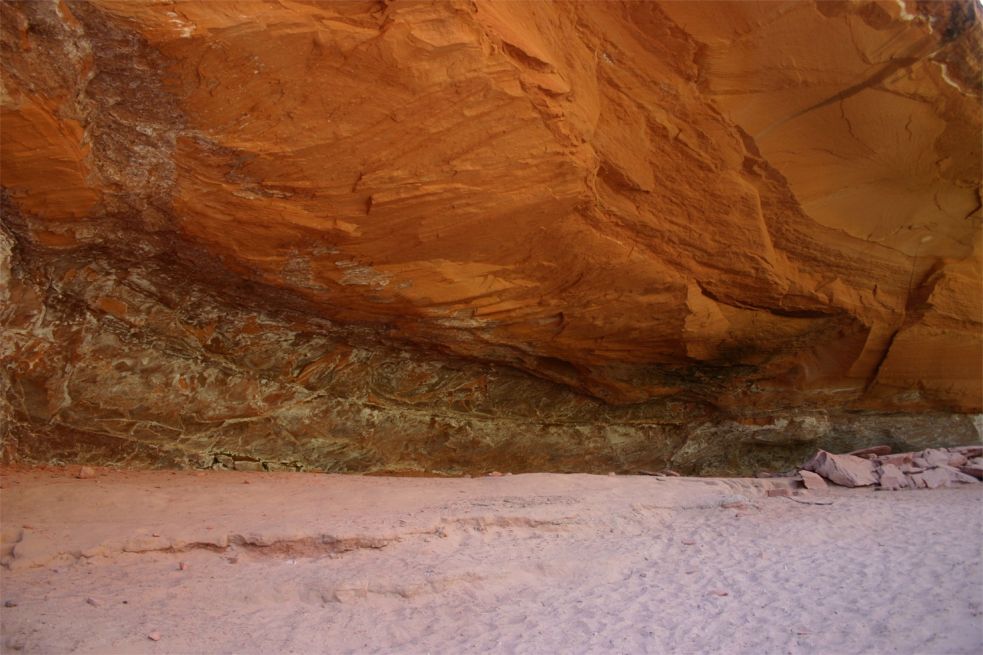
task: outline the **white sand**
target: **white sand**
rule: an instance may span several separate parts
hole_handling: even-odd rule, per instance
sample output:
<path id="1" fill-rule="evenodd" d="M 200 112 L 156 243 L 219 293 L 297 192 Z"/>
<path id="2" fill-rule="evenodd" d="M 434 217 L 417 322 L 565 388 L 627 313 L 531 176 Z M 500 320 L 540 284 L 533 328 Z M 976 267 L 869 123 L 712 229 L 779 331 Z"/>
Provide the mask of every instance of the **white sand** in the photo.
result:
<path id="1" fill-rule="evenodd" d="M 63 471 L 7 471 L 3 473 L 2 523 L 9 568 L 2 569 L 2 599 L 17 606 L 1 608 L 3 652 L 37 653 L 823 653 L 983 653 L 983 572 L 981 550 L 983 485 L 932 491 L 837 491 L 825 497 L 832 505 L 803 505 L 786 498 L 763 498 L 763 481 L 539 474 L 455 480 L 232 473 L 102 472 L 94 479 L 76 480 Z M 721 501 L 738 493 L 751 499 L 747 509 L 721 508 Z"/>

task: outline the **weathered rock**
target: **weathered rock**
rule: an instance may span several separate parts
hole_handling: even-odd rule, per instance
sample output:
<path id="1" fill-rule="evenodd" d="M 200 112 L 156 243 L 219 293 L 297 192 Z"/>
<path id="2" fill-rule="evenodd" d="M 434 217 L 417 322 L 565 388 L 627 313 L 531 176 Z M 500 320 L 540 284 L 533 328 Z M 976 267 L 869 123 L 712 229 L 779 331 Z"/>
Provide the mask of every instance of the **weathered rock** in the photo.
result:
<path id="1" fill-rule="evenodd" d="M 95 477 L 95 471 L 93 468 L 86 466 L 81 466 L 76 476 L 79 479 L 90 479 Z"/>
<path id="2" fill-rule="evenodd" d="M 969 460 L 964 456 L 957 452 L 950 452 L 948 460 L 946 465 L 953 467 L 958 468 L 967 464 Z"/>
<path id="3" fill-rule="evenodd" d="M 249 460 L 268 470 L 386 471 L 675 470 L 708 474 L 788 469 L 818 447 L 839 452 L 883 440 L 903 449 L 979 441 L 968 413 L 981 411 L 979 197 L 979 28 L 975 3 L 425 3 L 220 3 L 157 3 L 69 0 L 1 3 L 3 188 L 0 227 L 0 425 L 4 460 L 109 462 L 136 465 L 232 468 Z"/>
<path id="4" fill-rule="evenodd" d="M 806 470 L 815 472 L 830 481 L 842 486 L 855 487 L 872 485 L 878 483 L 874 463 L 869 460 L 850 455 L 837 455 L 821 450 L 803 466 Z"/>
<path id="5" fill-rule="evenodd" d="M 891 464 L 899 467 L 912 465 L 913 459 L 913 453 L 898 453 L 898 454 L 879 456 L 876 458 L 879 463 L 884 464 Z"/>
<path id="6" fill-rule="evenodd" d="M 792 496 L 792 489 L 788 488 L 776 488 L 772 489 L 766 489 L 766 497 L 788 497 Z"/>
<path id="7" fill-rule="evenodd" d="M 939 466 L 918 474 L 925 487 L 932 489 L 942 487 L 951 486 L 957 483 L 979 483 L 975 477 L 967 475 L 957 469 L 947 466 Z"/>
<path id="8" fill-rule="evenodd" d="M 829 488 L 825 480 L 819 474 L 806 470 L 800 470 L 799 474 L 802 478 L 803 483 L 806 489 L 821 491 Z"/>
<path id="9" fill-rule="evenodd" d="M 878 483 L 880 488 L 888 490 L 897 490 L 908 486 L 908 479 L 898 466 L 891 464 L 882 464 L 877 471 L 879 481 Z"/>
<path id="10" fill-rule="evenodd" d="M 948 465 L 951 458 L 951 454 L 948 449 L 941 448 L 937 449 L 926 449 L 916 457 L 913 461 L 923 466 L 928 466 L 932 467 L 937 466 Z"/>

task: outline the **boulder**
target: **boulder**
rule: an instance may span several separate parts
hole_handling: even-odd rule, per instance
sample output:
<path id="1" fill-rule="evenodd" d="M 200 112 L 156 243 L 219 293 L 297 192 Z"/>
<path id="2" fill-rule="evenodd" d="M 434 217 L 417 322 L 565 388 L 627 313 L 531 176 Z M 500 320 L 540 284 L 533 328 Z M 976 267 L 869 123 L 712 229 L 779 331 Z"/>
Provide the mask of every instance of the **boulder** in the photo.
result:
<path id="1" fill-rule="evenodd" d="M 843 486 L 850 487 L 870 486 L 879 483 L 875 471 L 875 465 L 872 461 L 851 455 L 837 455 L 821 450 L 806 463 L 804 469 L 815 472 L 830 481 Z"/>
<path id="2" fill-rule="evenodd" d="M 925 486 L 930 489 L 951 486 L 956 483 L 979 483 L 976 478 L 965 474 L 955 468 L 947 466 L 940 466 L 927 470 L 919 475 Z"/>

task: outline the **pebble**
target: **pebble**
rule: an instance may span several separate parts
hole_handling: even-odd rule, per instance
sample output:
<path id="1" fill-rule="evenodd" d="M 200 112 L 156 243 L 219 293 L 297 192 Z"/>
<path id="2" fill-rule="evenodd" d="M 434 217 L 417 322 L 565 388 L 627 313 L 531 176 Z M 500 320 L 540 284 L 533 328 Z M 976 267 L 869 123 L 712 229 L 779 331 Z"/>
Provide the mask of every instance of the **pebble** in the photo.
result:
<path id="1" fill-rule="evenodd" d="M 151 632 L 147 635 L 148 639 L 152 640 L 153 641 L 159 641 L 161 637 L 160 633 L 156 631 L 152 631 L 154 632 Z"/>
<path id="2" fill-rule="evenodd" d="M 96 599 L 92 597 L 88 597 L 86 600 L 86 603 L 92 606 L 96 607 L 100 607 L 101 603 Z"/>
<path id="3" fill-rule="evenodd" d="M 723 597 L 729 595 L 729 592 L 725 590 L 717 589 L 716 590 L 712 590 L 712 592 L 711 593 L 717 596 Z"/>
<path id="4" fill-rule="evenodd" d="M 684 539 L 680 542 L 685 545 L 695 545 L 697 541 L 690 539 Z"/>
<path id="5" fill-rule="evenodd" d="M 183 562 L 179 562 L 178 566 L 178 570 L 183 571 L 187 570 L 188 566 L 187 563 L 182 561 Z"/>
<path id="6" fill-rule="evenodd" d="M 90 479 L 95 477 L 95 470 L 91 467 L 86 466 L 82 466 L 76 476 L 79 479 Z"/>
<path id="7" fill-rule="evenodd" d="M 4 607 L 10 608 L 17 607 L 17 603 L 11 600 L 9 600 L 4 602 Z"/>

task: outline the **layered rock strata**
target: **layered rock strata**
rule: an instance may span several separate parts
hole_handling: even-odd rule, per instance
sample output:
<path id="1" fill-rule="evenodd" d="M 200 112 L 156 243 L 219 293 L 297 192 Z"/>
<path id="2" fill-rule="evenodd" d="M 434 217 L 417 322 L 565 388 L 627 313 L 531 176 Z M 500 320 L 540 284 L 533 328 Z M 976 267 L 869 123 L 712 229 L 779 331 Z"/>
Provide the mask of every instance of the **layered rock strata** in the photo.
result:
<path id="1" fill-rule="evenodd" d="M 672 468 L 685 472 L 722 473 L 791 466 L 819 447 L 834 451 L 888 441 L 900 451 L 978 440 L 971 415 L 981 409 L 980 22 L 975 4 L 902 2 L 738 3 L 151 3 L 147 2 L 6 2 L 2 4 L 2 279 L 4 456 L 9 459 L 347 471 L 610 470 Z"/>

